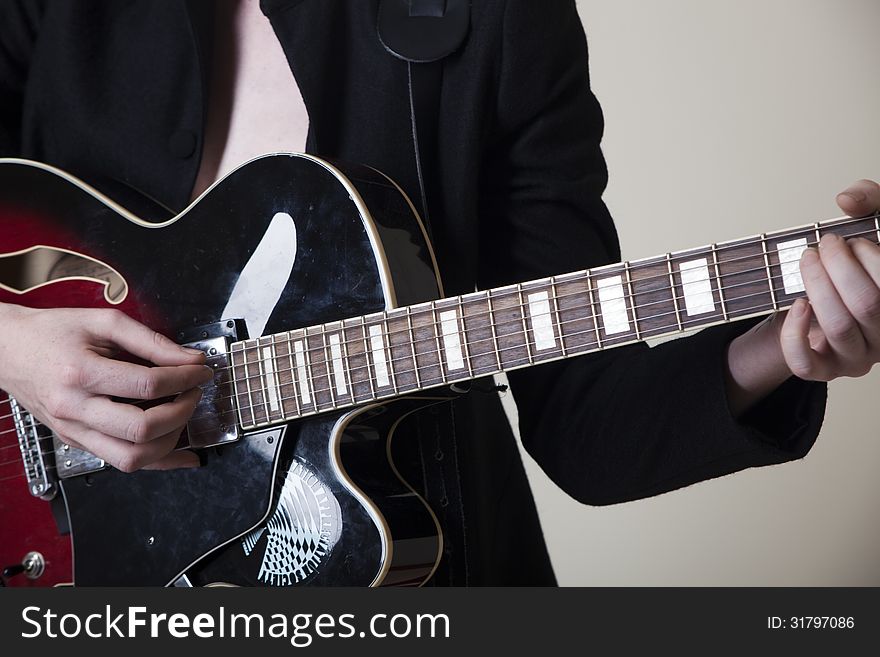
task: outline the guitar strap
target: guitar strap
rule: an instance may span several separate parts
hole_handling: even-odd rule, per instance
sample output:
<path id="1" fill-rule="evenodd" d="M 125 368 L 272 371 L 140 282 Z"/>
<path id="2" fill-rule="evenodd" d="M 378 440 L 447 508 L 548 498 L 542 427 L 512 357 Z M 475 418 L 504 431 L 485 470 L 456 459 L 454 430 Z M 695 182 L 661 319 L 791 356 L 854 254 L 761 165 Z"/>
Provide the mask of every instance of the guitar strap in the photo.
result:
<path id="1" fill-rule="evenodd" d="M 460 47 L 467 35 L 470 21 L 470 0 L 381 0 L 377 25 L 380 42 L 387 51 L 407 64 L 410 113 L 416 170 L 419 187 L 421 212 L 426 227 L 431 237 L 430 202 L 436 203 L 438 198 L 438 145 L 437 141 L 442 77 L 442 60 Z"/>

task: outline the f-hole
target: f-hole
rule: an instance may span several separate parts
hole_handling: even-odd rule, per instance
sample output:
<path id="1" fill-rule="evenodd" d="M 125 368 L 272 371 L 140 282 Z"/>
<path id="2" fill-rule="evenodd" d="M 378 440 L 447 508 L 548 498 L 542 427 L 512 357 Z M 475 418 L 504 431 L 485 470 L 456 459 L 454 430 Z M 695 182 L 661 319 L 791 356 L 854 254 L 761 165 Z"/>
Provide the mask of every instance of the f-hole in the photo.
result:
<path id="1" fill-rule="evenodd" d="M 104 298 L 111 304 L 119 304 L 126 298 L 128 289 L 126 282 L 118 272 L 108 265 L 88 256 L 58 248 L 40 245 L 11 254 L 0 255 L 0 286 L 15 293 L 24 294 L 34 289 L 60 281 L 73 280 L 91 281 L 104 286 Z"/>

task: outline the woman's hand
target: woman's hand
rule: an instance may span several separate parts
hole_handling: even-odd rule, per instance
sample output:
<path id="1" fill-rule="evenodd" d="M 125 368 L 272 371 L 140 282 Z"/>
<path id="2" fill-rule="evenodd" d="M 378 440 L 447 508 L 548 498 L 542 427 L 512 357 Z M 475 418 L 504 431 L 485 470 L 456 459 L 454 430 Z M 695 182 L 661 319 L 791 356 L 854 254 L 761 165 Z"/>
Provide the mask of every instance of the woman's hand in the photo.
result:
<path id="1" fill-rule="evenodd" d="M 202 396 L 198 386 L 208 382 L 213 375 L 201 352 L 182 348 L 169 339 L 115 310 L 81 309 L 38 310 L 0 303 L 0 327 L 4 336 L 0 344 L 0 385 L 38 419 L 47 425 L 65 442 L 94 454 L 122 471 L 131 472 L 141 468 L 163 469 L 198 465 L 198 458 L 191 452 L 174 450 L 181 432 Z M 173 399 L 146 409 L 127 403 L 112 401 L 111 397 L 144 400 Z M 117 351 L 124 351 L 157 365 L 150 367 L 113 359 Z"/>

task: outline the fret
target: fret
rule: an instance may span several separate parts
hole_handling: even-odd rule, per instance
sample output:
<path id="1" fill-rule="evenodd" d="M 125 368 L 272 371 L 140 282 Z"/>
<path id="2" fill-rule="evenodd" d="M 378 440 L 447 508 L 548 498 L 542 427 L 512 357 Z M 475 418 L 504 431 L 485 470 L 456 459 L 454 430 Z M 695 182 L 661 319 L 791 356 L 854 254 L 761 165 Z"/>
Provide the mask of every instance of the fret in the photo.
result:
<path id="1" fill-rule="evenodd" d="M 816 239 L 816 246 L 818 247 L 819 244 L 821 240 L 821 227 L 819 222 L 814 223 L 814 231 Z"/>
<path id="2" fill-rule="evenodd" d="M 551 297 L 555 297 L 550 279 L 544 279 L 524 284 L 520 289 L 520 293 L 525 301 L 525 310 L 527 314 L 527 340 L 532 346 L 532 353 L 534 362 L 556 359 L 564 355 L 562 340 L 557 338 L 561 335 L 557 319 L 551 307 Z"/>
<path id="3" fill-rule="evenodd" d="M 527 356 L 529 364 L 534 364 L 534 359 L 533 352 L 530 344 L 529 335 L 526 318 L 526 307 L 523 296 L 521 283 L 516 285 L 516 286 L 520 310 L 520 315 L 525 342 Z"/>
<path id="4" fill-rule="evenodd" d="M 773 282 L 773 277 L 771 272 L 770 263 L 766 241 L 766 233 L 762 233 L 760 238 L 765 266 L 772 303 L 774 309 L 778 310 L 779 308 L 776 297 L 775 286 Z"/>
<path id="5" fill-rule="evenodd" d="M 559 309 L 558 300 L 558 296 L 556 284 L 556 278 L 554 275 L 550 280 L 551 289 L 550 290 L 550 296 L 553 306 L 553 312 L 556 318 L 557 331 L 560 338 L 559 341 L 561 353 L 562 357 L 567 357 L 567 351 L 563 335 L 562 322 Z"/>
<path id="6" fill-rule="evenodd" d="M 713 279 L 710 268 L 710 260 L 714 256 L 711 248 L 704 247 L 672 254 L 674 293 L 684 303 L 678 306 L 683 313 L 681 325 L 685 331 L 727 319 L 718 300 L 718 280 L 713 288 Z"/>
<path id="7" fill-rule="evenodd" d="M 587 280 L 590 300 L 590 306 L 597 343 L 597 345 L 600 349 L 605 348 L 601 338 L 597 311 L 596 310 L 596 303 L 593 289 L 592 274 L 588 274 Z"/>
<path id="8" fill-rule="evenodd" d="M 422 387 L 421 379 L 419 373 L 419 368 L 416 359 L 415 345 L 416 339 L 412 321 L 411 310 L 408 305 L 406 308 L 406 317 L 409 334 L 411 342 L 413 365 L 413 372 L 415 380 L 416 389 L 421 389 Z"/>
<path id="9" fill-rule="evenodd" d="M 330 357 L 333 381 L 333 386 L 338 403 L 342 404 L 354 401 L 354 393 L 349 372 L 351 368 L 349 364 L 347 346 L 342 323 L 338 323 L 339 329 L 330 329 L 329 339 Z"/>
<path id="10" fill-rule="evenodd" d="M 526 346 L 527 336 L 524 330 L 523 310 L 516 285 L 494 289 L 489 292 L 491 299 L 500 359 L 503 369 L 508 369 L 529 364 L 531 361 L 529 351 Z"/>
<path id="11" fill-rule="evenodd" d="M 675 288 L 674 273 L 672 267 L 671 254 L 667 252 L 666 258 L 670 288 L 672 295 L 677 326 L 679 331 L 683 331 L 684 329 L 681 318 L 681 314 L 678 302 L 677 294 L 675 292 Z"/>
<path id="12" fill-rule="evenodd" d="M 488 293 L 483 291 L 464 296 L 460 304 L 462 319 L 464 327 L 464 340 L 467 345 L 472 372 L 474 376 L 488 375 L 499 371 L 501 366 L 492 324 Z"/>
<path id="13" fill-rule="evenodd" d="M 231 345 L 230 354 L 233 376 L 232 376 L 236 399 L 236 403 L 240 427 L 249 427 L 255 424 L 253 413 L 251 409 L 251 403 L 247 396 L 249 388 L 246 388 L 247 374 L 244 359 L 244 350 L 242 342 L 236 342 Z"/>
<path id="14" fill-rule="evenodd" d="M 461 343 L 464 354 L 464 358 L 470 378 L 474 377 L 473 369 L 468 342 L 465 331 L 463 310 L 462 303 L 462 297 L 459 296 L 457 305 L 459 333 L 461 337 Z"/>
<path id="15" fill-rule="evenodd" d="M 414 355 L 413 339 L 410 327 L 408 308 L 391 311 L 387 314 L 385 322 L 388 328 L 387 345 L 390 356 L 390 360 L 393 364 L 392 371 L 396 392 L 405 392 L 419 389 L 420 385 Z"/>
<path id="16" fill-rule="evenodd" d="M 438 363 L 440 367 L 441 379 L 444 382 L 449 381 L 447 376 L 449 364 L 447 360 L 444 366 L 444 357 L 440 335 L 442 327 L 437 312 L 436 304 L 433 300 L 430 304 L 431 312 L 431 324 L 433 331 L 433 335 L 436 347 Z"/>
<path id="17" fill-rule="evenodd" d="M 331 409 L 339 408 L 332 379 L 331 368 L 331 355 L 329 351 L 327 339 L 326 325 L 322 325 L 321 329 L 321 333 L 324 362 L 327 370 L 328 384 L 328 389 L 331 399 Z"/>
<path id="18" fill-rule="evenodd" d="M 375 361 L 371 362 L 371 354 L 374 348 L 371 339 L 372 336 L 368 335 L 368 331 L 366 323 L 366 316 L 360 317 L 361 327 L 361 337 L 364 344 L 366 379 L 370 389 L 370 399 L 376 399 L 378 396 L 376 391 L 377 383 L 374 375 L 374 371 L 371 371 L 371 364 L 375 370 Z"/>
<path id="19" fill-rule="evenodd" d="M 265 424 L 268 419 L 268 414 L 264 409 L 264 403 L 262 391 L 262 369 L 257 348 L 254 342 L 249 340 L 244 342 L 244 356 L 248 394 L 251 409 L 253 413 L 254 421 L 254 425 L 260 426 Z"/>
<path id="20" fill-rule="evenodd" d="M 719 269 L 716 244 L 714 242 L 711 246 L 713 266 L 715 272 L 716 284 L 723 317 L 726 321 L 729 319 L 726 307 L 726 303 L 724 295 L 724 287 L 721 281 L 720 271 Z"/>
<path id="21" fill-rule="evenodd" d="M 365 333 L 361 319 L 354 318 L 343 322 L 343 343 L 346 349 L 348 366 L 348 375 L 354 402 L 363 402 L 375 399 L 367 355 L 368 350 Z"/>
<path id="22" fill-rule="evenodd" d="M 625 278 L 629 299 L 636 339 L 640 340 L 641 338 L 636 311 L 636 307 L 634 301 L 633 289 L 630 274 L 630 268 L 629 261 L 625 261 L 624 266 Z"/>
<path id="23" fill-rule="evenodd" d="M 880 245 L 880 212 L 875 213 L 873 218 L 874 220 L 875 229 L 878 242 L 878 245 Z"/>
<path id="24" fill-rule="evenodd" d="M 560 340 L 569 354 L 583 353 L 598 348 L 600 344 L 594 316 L 591 293 L 591 288 L 587 274 L 583 271 L 556 277 L 556 284 L 557 293 L 556 300 L 560 317 L 559 326 Z"/>
<path id="25" fill-rule="evenodd" d="M 309 364 L 307 357 L 308 353 L 305 332 L 297 332 L 289 347 L 295 367 L 294 376 L 299 393 L 300 413 L 304 415 L 313 412 L 317 409 L 314 396 L 314 386 L 308 371 Z"/>
<path id="26" fill-rule="evenodd" d="M 434 321 L 435 317 L 432 304 L 426 303 L 411 307 L 410 320 L 413 330 L 413 344 L 420 386 L 429 387 L 443 382 L 443 372 L 441 364 L 439 343 L 437 339 Z"/>
<path id="27" fill-rule="evenodd" d="M 438 328 L 441 358 L 446 374 L 446 380 L 466 378 L 471 370 L 466 353 L 464 336 L 460 319 L 460 307 L 457 298 L 451 298 L 438 301 L 434 303 L 434 312 L 439 314 Z"/>
<path id="28" fill-rule="evenodd" d="M 285 340 L 277 344 L 285 351 L 288 367 L 286 368 L 289 375 L 289 394 L 282 395 L 287 399 L 292 399 L 295 407 L 295 415 L 300 416 L 304 415 L 302 409 L 296 383 L 296 366 L 295 366 L 292 346 L 293 340 L 293 332 L 287 331 Z M 281 391 L 284 392 L 284 384 Z"/>
<path id="29" fill-rule="evenodd" d="M 496 329 L 496 323 L 491 296 L 491 292 L 487 291 L 486 296 L 489 320 L 489 324 L 491 331 L 494 352 L 499 372 L 503 369 Z"/>
<path id="30" fill-rule="evenodd" d="M 674 293 L 674 278 L 672 274 L 671 261 L 666 255 L 647 259 L 640 260 L 630 264 L 630 278 L 633 297 L 633 305 L 639 309 L 640 338 L 645 339 L 665 334 L 681 329 L 680 319 L 678 315 L 677 303 Z"/>
<path id="31" fill-rule="evenodd" d="M 631 341 L 636 338 L 636 332 L 633 326 L 630 305 L 627 301 L 627 296 L 624 264 L 608 266 L 603 266 L 599 272 L 592 270 L 591 275 L 591 283 L 598 301 L 598 324 L 602 334 L 602 343 L 604 347 Z"/>
<path id="32" fill-rule="evenodd" d="M 315 409 L 319 411 L 329 408 L 335 407 L 335 400 L 332 390 L 332 383 L 330 379 L 329 365 L 326 360 L 324 333 L 323 327 L 315 326 L 306 329 L 306 362 L 308 375 L 311 382 L 314 399 Z"/>
<path id="33" fill-rule="evenodd" d="M 762 243 L 754 238 L 748 238 L 739 241 L 722 243 L 718 252 L 718 267 L 721 277 L 719 285 L 727 291 L 725 298 L 725 308 L 728 319 L 748 316 L 761 311 L 768 305 L 772 307 L 771 282 L 766 275 L 765 251 Z"/>
<path id="34" fill-rule="evenodd" d="M 274 422 L 283 419 L 283 411 L 281 403 L 281 394 L 278 377 L 274 344 L 274 334 L 257 339 L 264 372 L 265 398 L 268 409 L 267 415 L 269 420 Z"/>

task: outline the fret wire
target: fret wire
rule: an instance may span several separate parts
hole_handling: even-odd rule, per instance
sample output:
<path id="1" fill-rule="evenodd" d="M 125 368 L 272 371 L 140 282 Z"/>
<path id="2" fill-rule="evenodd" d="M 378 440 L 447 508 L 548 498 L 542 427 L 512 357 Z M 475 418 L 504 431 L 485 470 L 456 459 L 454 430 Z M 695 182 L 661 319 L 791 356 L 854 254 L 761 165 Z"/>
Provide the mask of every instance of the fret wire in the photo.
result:
<path id="1" fill-rule="evenodd" d="M 638 320 L 636 312 L 635 301 L 630 275 L 629 266 L 629 261 L 624 261 L 624 269 L 629 297 L 630 306 L 633 318 L 633 324 L 637 341 L 641 340 L 641 336 L 638 324 Z"/>
<path id="2" fill-rule="evenodd" d="M 340 348 L 343 359 L 343 377 L 347 384 L 349 396 L 353 404 L 355 401 L 355 394 L 351 375 L 352 369 L 349 358 L 348 345 L 348 341 L 346 336 L 344 320 L 340 324 Z M 369 374 L 369 369 L 367 373 Z"/>
<path id="3" fill-rule="evenodd" d="M 720 270 L 716 250 L 716 245 L 714 242 L 711 247 L 712 251 L 713 261 L 716 277 L 716 282 L 723 318 L 728 321 L 728 312 L 727 314 L 726 304 L 723 292 L 723 285 L 721 279 Z"/>
<path id="4" fill-rule="evenodd" d="M 312 403 L 316 411 L 318 409 L 318 399 L 316 393 L 316 387 L 314 383 L 310 354 L 309 338 L 307 328 L 303 328 L 303 346 L 307 384 L 310 386 Z"/>
<path id="5" fill-rule="evenodd" d="M 372 362 L 373 371 L 376 371 L 375 361 L 373 360 L 371 346 L 367 335 L 366 326 L 366 320 L 365 316 L 361 316 L 361 326 L 365 351 L 364 354 L 367 365 L 367 376 L 372 398 L 376 400 L 377 396 L 375 387 L 373 382 L 374 378 L 370 371 L 370 363 Z"/>
<path id="6" fill-rule="evenodd" d="M 528 333 L 528 329 L 525 310 L 526 306 L 522 292 L 522 284 L 520 283 L 516 285 L 518 297 L 520 302 L 519 309 L 524 333 L 524 340 L 526 344 L 528 362 L 533 365 L 534 361 L 532 351 L 529 345 Z"/>
<path id="7" fill-rule="evenodd" d="M 338 404 L 334 388 L 334 379 L 332 370 L 331 355 L 329 351 L 327 340 L 327 332 L 326 323 L 320 326 L 320 330 L 322 342 L 325 367 L 328 384 L 328 389 L 331 400 L 331 408 L 334 409 L 338 408 Z"/>
<path id="8" fill-rule="evenodd" d="M 493 344 L 497 366 L 499 371 L 503 371 L 503 366 L 501 362 L 500 352 L 495 325 L 494 311 L 493 308 L 491 291 L 487 291 L 486 294 L 489 319 L 489 323 L 491 331 L 491 337 Z"/>
<path id="9" fill-rule="evenodd" d="M 295 394 L 293 395 L 298 416 L 302 416 L 303 412 L 300 401 L 301 389 L 301 384 L 298 388 L 298 384 L 293 357 L 293 348 L 292 331 L 287 331 L 287 340 L 288 358 L 290 366 L 291 385 Z"/>
<path id="10" fill-rule="evenodd" d="M 878 241 L 878 245 L 880 245 L 880 212 L 874 214 L 874 220 L 876 231 Z"/>
<path id="11" fill-rule="evenodd" d="M 441 379 L 444 383 L 448 381 L 448 376 L 443 373 L 447 370 L 443 362 L 443 354 L 441 347 L 439 335 L 437 330 L 439 321 L 436 312 L 436 301 L 430 301 L 432 329 L 436 346 L 438 358 L 438 365 Z"/>
<path id="12" fill-rule="evenodd" d="M 414 371 L 417 389 L 421 389 L 422 388 L 419 370 L 419 365 L 417 359 L 416 346 L 416 340 L 413 326 L 410 306 L 406 306 L 406 312 L 407 324 L 410 337 L 410 345 L 413 356 L 413 361 Z"/>
<path id="13" fill-rule="evenodd" d="M 567 356 L 567 351 L 564 338 L 562 332 L 562 323 L 557 301 L 556 277 L 552 275 L 550 279 L 551 289 L 551 295 L 553 303 L 553 308 L 556 316 L 557 328 L 557 333 L 559 337 L 561 352 L 563 357 Z"/>
<path id="14" fill-rule="evenodd" d="M 248 366 L 247 349 L 247 343 L 246 340 L 243 344 L 244 370 L 246 376 L 246 380 L 249 406 L 251 413 L 251 418 L 255 427 L 258 423 L 254 409 L 255 405 L 252 396 L 252 390 L 250 382 L 251 377 Z"/>
<path id="15" fill-rule="evenodd" d="M 772 302 L 775 309 L 778 309 L 778 305 L 775 292 L 773 280 L 766 243 L 766 234 L 762 232 L 761 241 L 762 251 L 769 285 Z"/>
<path id="16" fill-rule="evenodd" d="M 280 373 L 278 372 L 277 361 L 277 355 L 275 345 L 275 334 L 270 334 L 270 343 L 272 358 L 273 373 L 274 373 L 273 379 L 278 397 L 279 408 L 279 412 L 283 419 L 285 413 L 281 399 L 283 396 L 280 386 Z"/>
<path id="17" fill-rule="evenodd" d="M 671 259 L 671 253 L 666 253 L 666 260 L 671 293 L 674 306 L 676 320 L 679 330 L 684 330 L 683 327 L 680 310 L 675 289 L 674 274 Z"/>
<path id="18" fill-rule="evenodd" d="M 820 225 L 819 221 L 814 224 L 814 230 L 817 242 L 817 246 L 821 240 Z"/>
<path id="19" fill-rule="evenodd" d="M 260 374 L 260 387 L 262 391 L 263 404 L 266 411 L 267 418 L 271 417 L 268 401 L 265 370 L 263 363 L 263 359 L 259 338 L 256 339 L 257 362 Z"/>
<path id="20" fill-rule="evenodd" d="M 232 362 L 232 382 L 235 400 L 239 418 L 240 426 L 246 427 L 243 416 L 243 410 L 238 398 L 239 395 L 238 386 L 239 379 L 235 376 L 235 365 L 236 367 L 235 358 L 236 351 L 231 345 L 230 350 L 230 358 Z M 244 366 L 245 380 L 248 381 L 246 365 Z M 244 354 L 243 346 L 241 353 Z"/>
<path id="21" fill-rule="evenodd" d="M 593 273 L 588 273 L 586 277 L 588 290 L 590 301 L 590 307 L 592 314 L 595 332 L 598 348 L 602 349 L 604 346 L 600 336 L 600 330 L 597 316 L 595 299 L 593 291 Z"/>
<path id="22" fill-rule="evenodd" d="M 460 294 L 457 299 L 459 320 L 458 323 L 460 326 L 461 343 L 464 350 L 465 361 L 467 365 L 469 374 L 472 378 L 474 376 L 472 364 L 470 358 L 470 352 L 468 344 L 468 339 L 465 326 L 463 305 L 462 304 L 462 298 Z"/>
<path id="23" fill-rule="evenodd" d="M 390 329 L 388 324 L 387 311 L 383 313 L 382 324 L 386 331 L 388 338 L 384 337 L 382 339 L 383 349 L 387 362 L 387 369 L 389 373 L 392 387 L 396 394 L 399 393 L 393 366 L 393 356 L 391 348 Z"/>

